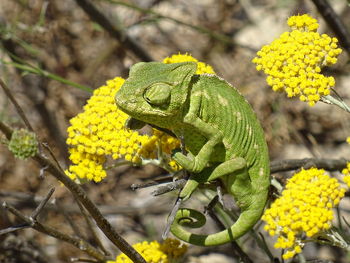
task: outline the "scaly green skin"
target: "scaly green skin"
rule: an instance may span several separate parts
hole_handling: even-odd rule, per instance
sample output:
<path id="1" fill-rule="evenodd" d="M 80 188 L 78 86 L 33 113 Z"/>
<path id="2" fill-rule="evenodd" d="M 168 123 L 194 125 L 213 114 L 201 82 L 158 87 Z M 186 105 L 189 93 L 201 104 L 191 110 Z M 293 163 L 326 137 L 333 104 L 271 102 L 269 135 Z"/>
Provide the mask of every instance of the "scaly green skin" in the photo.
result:
<path id="1" fill-rule="evenodd" d="M 228 192 L 233 195 L 241 211 L 239 218 L 230 228 L 215 234 L 205 235 L 199 235 L 188 232 L 181 226 L 196 227 L 189 218 L 194 218 L 203 223 L 205 219 L 200 213 L 194 210 L 185 208 L 179 210 L 171 227 L 171 232 L 177 237 L 185 241 L 196 245 L 209 246 L 224 244 L 240 237 L 253 228 L 262 215 L 266 201 L 270 182 L 269 175 L 269 164 L 268 151 L 263 131 L 253 111 L 248 103 L 238 91 L 223 80 L 214 75 L 195 75 L 196 63 L 190 62 L 171 64 L 166 64 L 155 62 L 138 63 L 132 67 L 128 78 L 116 95 L 116 102 L 119 108 L 134 118 L 153 125 L 170 130 L 179 137 L 184 138 L 186 148 L 188 152 L 187 157 L 178 151 L 173 157 L 178 164 L 192 173 L 190 178 L 181 192 L 180 197 L 184 200 L 188 199 L 200 183 L 208 182 L 216 179 L 220 179 Z"/>

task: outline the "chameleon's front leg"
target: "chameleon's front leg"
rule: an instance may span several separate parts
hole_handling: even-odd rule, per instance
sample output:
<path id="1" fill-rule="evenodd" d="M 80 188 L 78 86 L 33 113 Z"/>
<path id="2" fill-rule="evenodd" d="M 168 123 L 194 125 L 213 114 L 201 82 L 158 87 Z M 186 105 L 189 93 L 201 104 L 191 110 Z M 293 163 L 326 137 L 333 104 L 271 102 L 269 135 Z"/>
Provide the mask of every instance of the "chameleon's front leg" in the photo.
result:
<path id="1" fill-rule="evenodd" d="M 183 119 L 183 123 L 188 126 L 193 128 L 193 130 L 197 131 L 204 136 L 207 140 L 205 144 L 201 148 L 196 156 L 190 153 L 187 154 L 187 156 L 180 152 L 174 153 L 173 159 L 181 166 L 185 169 L 191 172 L 195 173 L 199 173 L 205 168 L 209 161 L 215 146 L 220 143 L 223 139 L 223 135 L 221 131 L 200 119 L 198 115 L 199 113 L 201 96 L 198 96 L 191 99 L 189 111 Z"/>

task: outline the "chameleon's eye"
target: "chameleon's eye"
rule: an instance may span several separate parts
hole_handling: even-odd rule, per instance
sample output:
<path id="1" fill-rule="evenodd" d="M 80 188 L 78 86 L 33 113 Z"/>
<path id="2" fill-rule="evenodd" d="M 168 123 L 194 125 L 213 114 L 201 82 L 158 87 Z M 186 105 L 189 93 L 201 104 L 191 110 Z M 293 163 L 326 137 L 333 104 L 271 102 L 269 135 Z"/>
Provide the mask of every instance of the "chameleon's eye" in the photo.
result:
<path id="1" fill-rule="evenodd" d="M 170 100 L 171 92 L 171 86 L 164 83 L 159 83 L 149 87 L 145 92 L 144 94 L 144 98 L 149 104 L 157 106 L 164 106 L 168 104 Z"/>

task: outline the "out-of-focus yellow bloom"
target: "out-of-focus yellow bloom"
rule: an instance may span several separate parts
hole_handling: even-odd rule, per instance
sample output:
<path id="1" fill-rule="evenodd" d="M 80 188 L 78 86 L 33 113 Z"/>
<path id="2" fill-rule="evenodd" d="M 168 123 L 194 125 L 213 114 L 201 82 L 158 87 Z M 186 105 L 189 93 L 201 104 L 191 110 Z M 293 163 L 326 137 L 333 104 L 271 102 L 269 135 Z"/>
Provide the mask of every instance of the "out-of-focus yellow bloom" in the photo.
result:
<path id="1" fill-rule="evenodd" d="M 328 230 L 331 226 L 331 222 L 333 218 L 333 213 L 332 209 L 339 204 L 340 200 L 344 197 L 345 189 L 340 186 L 338 180 L 327 175 L 323 169 L 312 168 L 307 170 L 302 169 L 299 173 L 297 173 L 287 182 L 286 187 L 281 196 L 273 202 L 270 208 L 266 210 L 262 218 L 266 223 L 264 228 L 271 236 L 278 235 L 277 241 L 274 248 L 279 248 L 286 249 L 286 253 L 283 256 L 284 259 L 288 259 L 301 252 L 304 243 L 302 240 L 303 234 L 310 238 L 316 236 L 323 231 Z"/>
<path id="2" fill-rule="evenodd" d="M 129 116 L 118 109 L 114 101 L 115 95 L 124 82 L 124 79 L 118 77 L 107 81 L 105 85 L 95 90 L 93 94 L 84 107 L 84 111 L 70 120 L 71 126 L 67 128 L 68 137 L 66 142 L 69 147 L 70 159 L 73 163 L 65 173 L 72 179 L 93 180 L 98 183 L 107 175 L 104 166 L 108 155 L 114 159 L 118 159 L 122 158 L 128 161 L 138 164 L 144 159 L 157 159 L 159 154 L 168 162 L 167 166 L 174 170 L 180 169 L 176 162 L 170 159 L 171 152 L 175 149 L 180 147 L 179 140 L 161 131 L 153 129 L 153 136 L 141 135 L 136 131 L 130 130 L 125 128 L 125 122 Z M 211 67 L 186 54 L 184 55 L 178 54 L 165 59 L 165 63 L 176 63 L 180 62 L 193 61 L 198 63 L 197 74 L 208 73 L 214 73 Z"/>
<path id="3" fill-rule="evenodd" d="M 174 239 L 166 239 L 163 243 L 159 243 L 156 241 L 149 242 L 145 241 L 141 243 L 137 243 L 132 246 L 138 253 L 140 253 L 147 263 L 174 263 L 179 262 L 187 250 L 187 246 Z M 117 256 L 115 261 L 107 261 L 107 263 L 133 263 L 125 254 L 121 254 Z"/>
<path id="4" fill-rule="evenodd" d="M 350 162 L 348 162 L 347 165 L 347 167 L 342 170 L 342 174 L 344 174 L 343 181 L 348 185 L 346 186 L 350 187 Z M 348 137 L 346 141 L 350 144 L 350 137 Z"/>
<path id="5" fill-rule="evenodd" d="M 290 17 L 287 22 L 292 31 L 283 33 L 279 38 L 275 40 L 269 45 L 264 46 L 261 50 L 257 52 L 257 56 L 251 61 L 257 65 L 256 70 L 263 70 L 267 76 L 266 80 L 268 85 L 275 91 L 285 91 L 288 97 L 299 96 L 300 100 L 308 102 L 309 106 L 314 106 L 317 101 L 323 96 L 330 94 L 330 89 L 335 86 L 335 81 L 332 76 L 328 77 L 321 73 L 321 66 L 336 64 L 338 55 L 343 51 L 337 45 L 338 39 L 332 38 L 325 34 L 320 35 L 316 31 L 318 27 L 317 20 L 306 14 Z"/>
<path id="6" fill-rule="evenodd" d="M 179 240 L 171 238 L 167 238 L 164 242 L 160 244 L 160 250 L 161 250 L 166 254 L 170 260 L 172 262 L 179 259 L 183 257 L 186 252 L 187 252 L 188 246 L 180 242 Z"/>
<path id="7" fill-rule="evenodd" d="M 168 64 L 186 62 L 196 62 L 197 64 L 197 69 L 196 74 L 216 74 L 211 66 L 199 61 L 190 55 L 186 53 L 187 54 L 182 54 L 178 53 L 180 54 L 175 54 L 169 57 L 166 57 L 163 61 L 163 63 Z"/>

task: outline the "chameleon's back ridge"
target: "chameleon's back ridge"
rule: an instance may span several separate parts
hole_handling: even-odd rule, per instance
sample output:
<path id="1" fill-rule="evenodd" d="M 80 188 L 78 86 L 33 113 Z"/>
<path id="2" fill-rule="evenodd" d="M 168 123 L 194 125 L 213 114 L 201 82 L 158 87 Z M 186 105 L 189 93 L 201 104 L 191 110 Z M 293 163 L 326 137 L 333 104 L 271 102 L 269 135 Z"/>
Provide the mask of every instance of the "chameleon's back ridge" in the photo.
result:
<path id="1" fill-rule="evenodd" d="M 134 118 L 153 125 L 170 130 L 178 137 L 184 139 L 187 155 L 177 152 L 173 157 L 176 162 L 185 169 L 191 172 L 190 178 L 178 196 L 184 201 L 188 199 L 201 183 L 216 180 L 220 180 L 228 193 L 234 197 L 241 210 L 239 218 L 230 228 L 215 234 L 199 235 L 187 231 L 182 227 L 193 227 L 190 218 L 196 221 L 205 222 L 205 217 L 195 210 L 183 208 L 178 211 L 170 231 L 177 237 L 187 242 L 197 245 L 208 246 L 224 244 L 240 237 L 249 231 L 261 217 L 266 203 L 270 177 L 268 151 L 262 128 L 254 112 L 249 104 L 239 92 L 225 81 L 214 75 L 195 75 L 196 64 L 192 62 L 179 63 L 167 65 L 160 63 L 138 63 L 132 69 L 129 77 L 116 96 L 116 101 L 119 107 Z"/>

